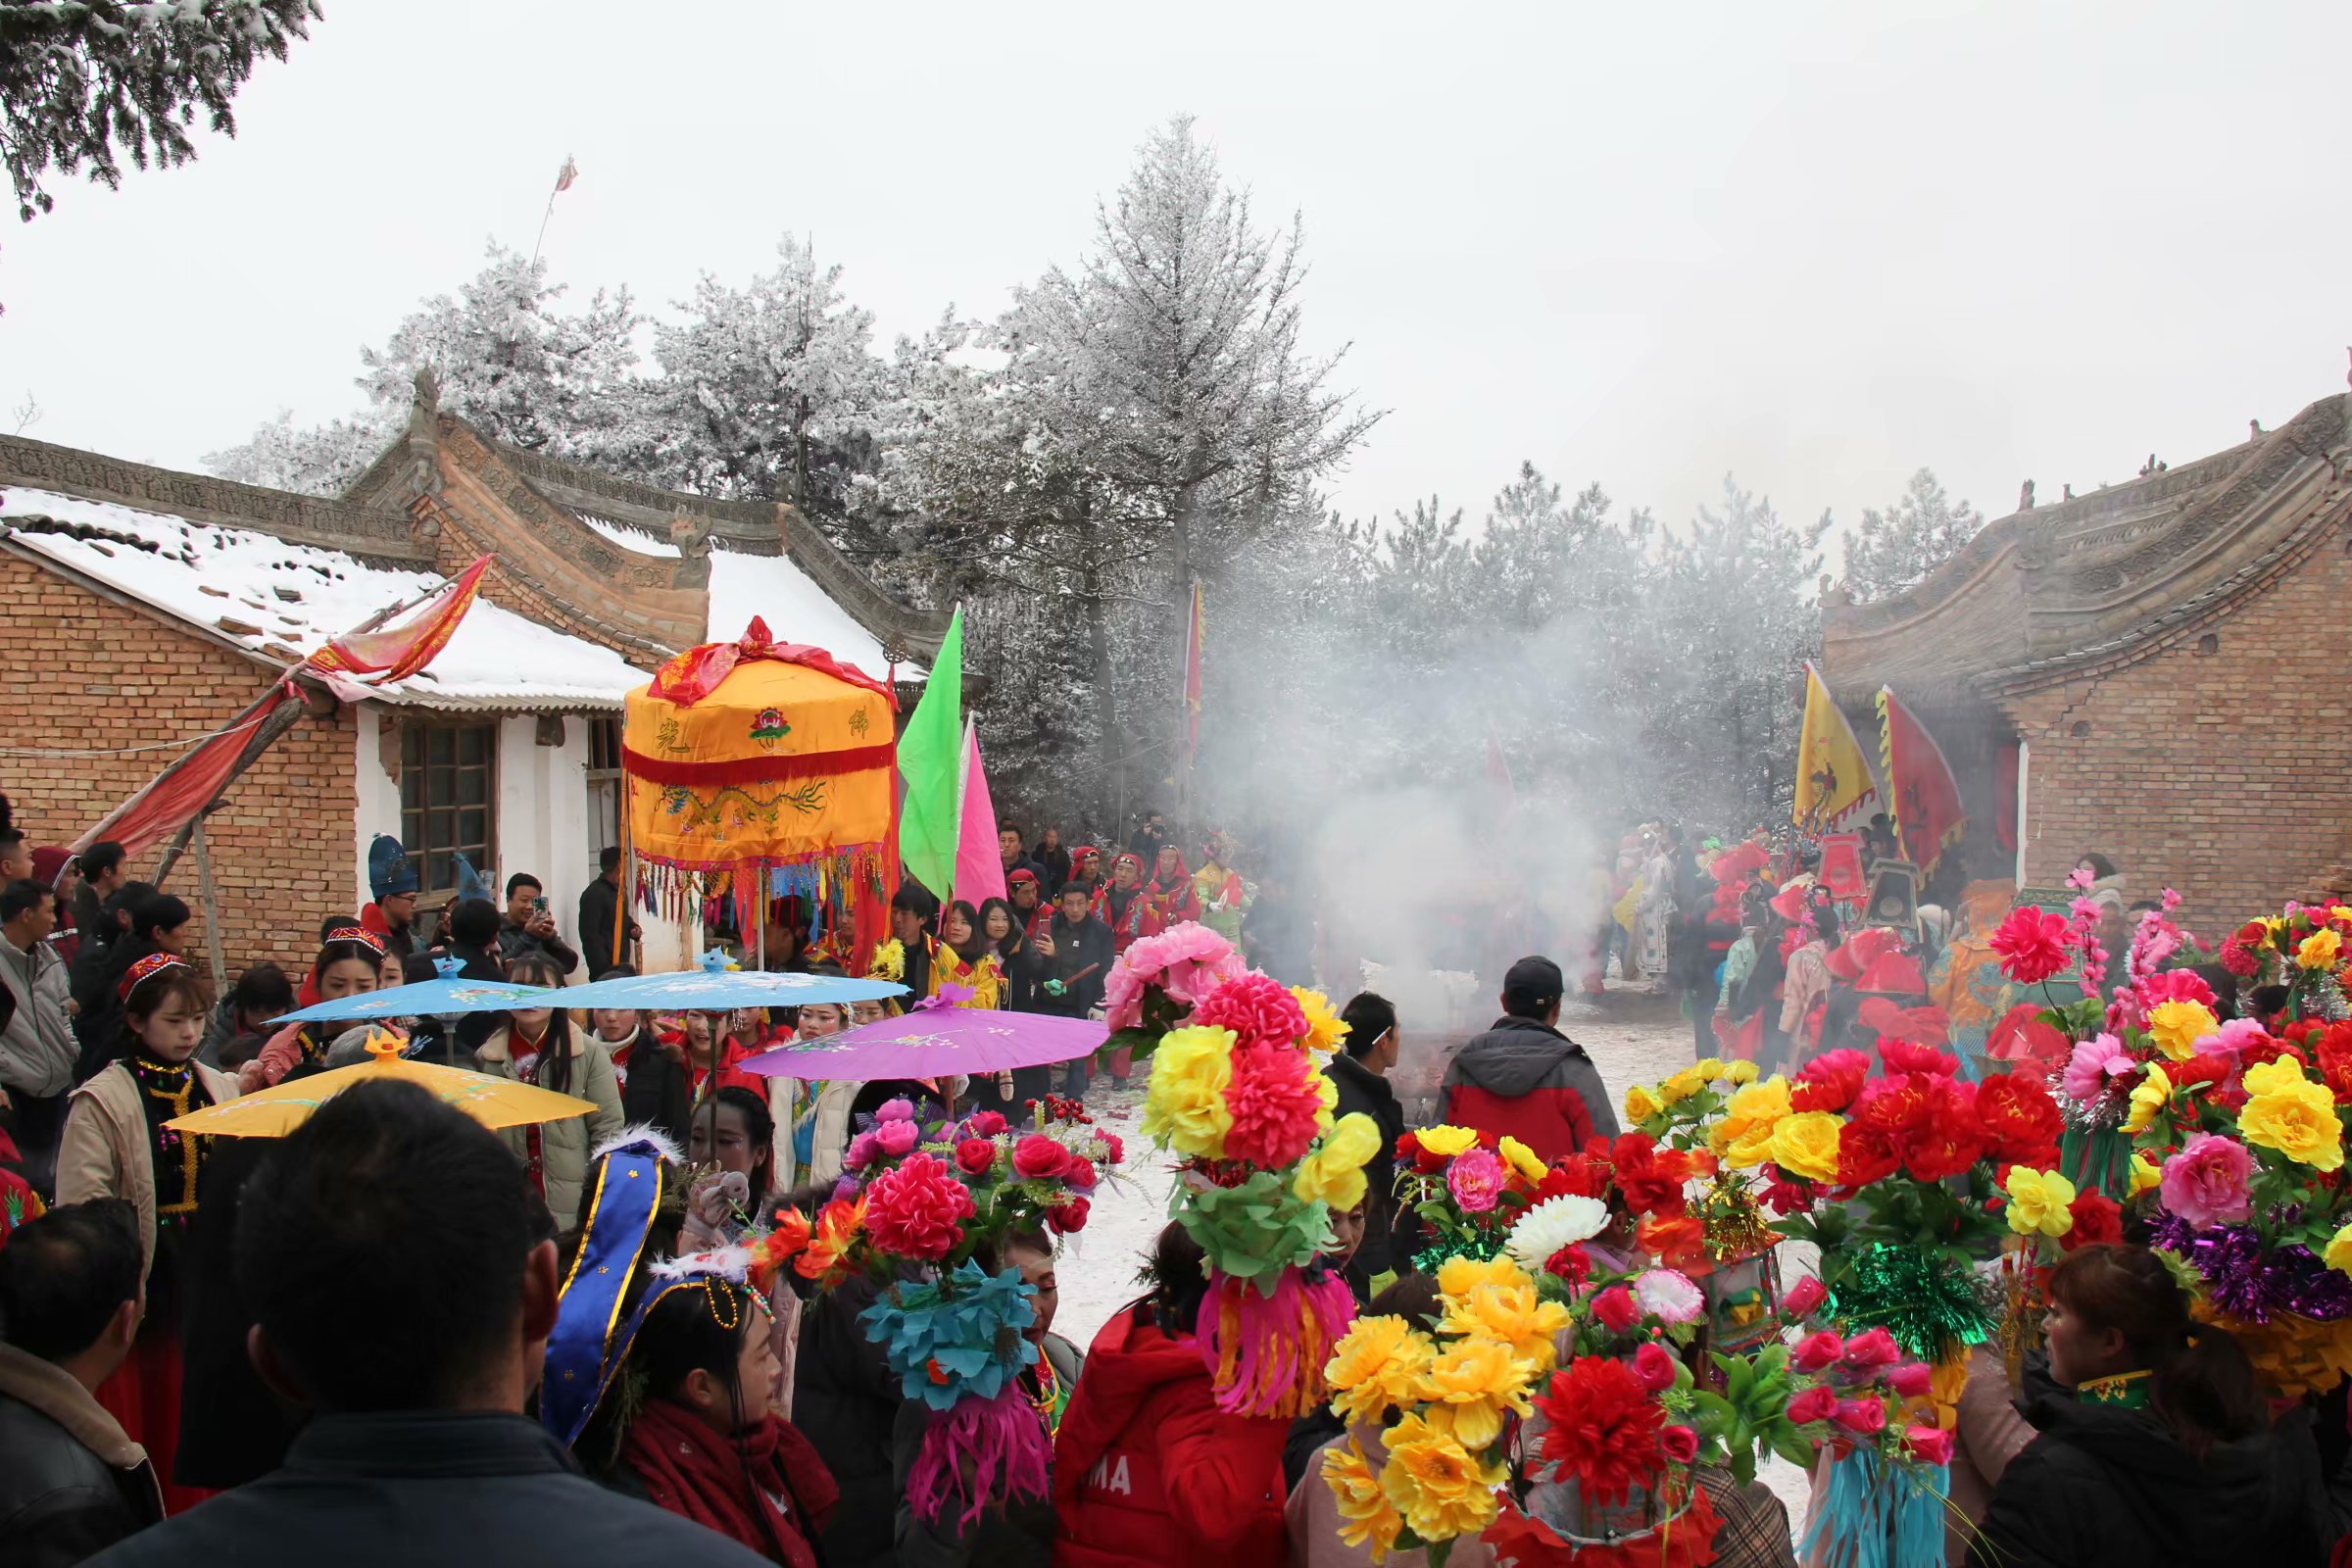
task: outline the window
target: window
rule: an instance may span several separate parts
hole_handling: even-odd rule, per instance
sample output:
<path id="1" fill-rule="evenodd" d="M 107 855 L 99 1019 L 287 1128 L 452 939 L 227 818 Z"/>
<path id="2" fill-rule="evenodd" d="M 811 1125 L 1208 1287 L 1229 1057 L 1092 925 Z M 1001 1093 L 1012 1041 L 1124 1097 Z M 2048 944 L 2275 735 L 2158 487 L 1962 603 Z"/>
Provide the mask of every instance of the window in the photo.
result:
<path id="1" fill-rule="evenodd" d="M 452 894 L 459 884 L 454 856 L 462 853 L 478 873 L 493 875 L 495 857 L 494 812 L 496 725 L 410 724 L 402 729 L 402 840 L 418 866 L 424 895 Z"/>
<path id="2" fill-rule="evenodd" d="M 590 863 L 606 848 L 620 843 L 621 782 L 621 720 L 614 716 L 591 716 L 587 722 L 589 756 L 585 773 L 587 793 Z"/>

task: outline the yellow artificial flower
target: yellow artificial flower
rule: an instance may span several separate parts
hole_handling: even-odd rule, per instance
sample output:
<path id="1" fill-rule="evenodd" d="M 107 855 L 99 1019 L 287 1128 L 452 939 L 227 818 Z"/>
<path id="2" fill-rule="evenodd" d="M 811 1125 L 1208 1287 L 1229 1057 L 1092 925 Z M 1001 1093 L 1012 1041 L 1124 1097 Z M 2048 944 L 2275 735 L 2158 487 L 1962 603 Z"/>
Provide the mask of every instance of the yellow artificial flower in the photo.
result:
<path id="1" fill-rule="evenodd" d="M 2341 949 L 2341 936 L 2330 926 L 2321 928 L 2302 940 L 2296 951 L 2295 959 L 2298 966 L 2307 970 L 2332 969 L 2338 961 Z"/>
<path id="2" fill-rule="evenodd" d="M 1170 1031 L 1153 1054 L 1142 1131 L 1148 1136 L 1190 1157 L 1222 1158 L 1225 1137 L 1233 1124 L 1224 1097 L 1232 1075 L 1231 1054 L 1237 1036 L 1230 1030 L 1206 1026 L 1190 1026 Z"/>
<path id="3" fill-rule="evenodd" d="M 1337 1212 L 1352 1209 L 1365 1194 L 1368 1184 L 1362 1168 L 1379 1151 L 1381 1138 L 1377 1123 L 1369 1116 L 1358 1111 L 1342 1118 L 1300 1164 L 1294 1182 L 1294 1193 L 1302 1202 L 1322 1201 Z"/>
<path id="4" fill-rule="evenodd" d="M 1383 1437 L 1389 1458 L 1380 1475 L 1383 1490 L 1416 1536 L 1432 1543 L 1482 1533 L 1497 1513 L 1496 1490 L 1507 1481 L 1508 1467 L 1501 1462 L 1482 1463 L 1449 1432 L 1437 1427 L 1418 1414 L 1407 1414 Z"/>
<path id="5" fill-rule="evenodd" d="M 2352 1275 L 2352 1223 L 2348 1223 L 2336 1231 L 2326 1246 L 2323 1255 L 2323 1260 L 2327 1266 L 2342 1273 Z"/>
<path id="6" fill-rule="evenodd" d="M 1454 1340 L 1436 1356 L 1424 1378 L 1432 1407 L 1425 1412 L 1432 1424 L 1444 1427 L 1467 1449 L 1477 1453 L 1493 1446 L 1501 1436 L 1505 1411 L 1525 1416 L 1532 1413 L 1528 1387 L 1540 1371 L 1534 1362 L 1516 1357 L 1510 1345 L 1482 1336 Z"/>
<path id="7" fill-rule="evenodd" d="M 1735 1086 L 1744 1086 L 1756 1082 L 1759 1076 L 1759 1070 L 1754 1060 L 1737 1059 L 1725 1065 L 1722 1076 Z"/>
<path id="8" fill-rule="evenodd" d="M 2161 1184 L 2161 1172 L 2159 1167 L 2142 1154 L 2135 1152 L 2132 1157 L 2129 1179 L 2128 1198 L 2135 1198 L 2144 1192 L 2158 1188 Z"/>
<path id="9" fill-rule="evenodd" d="M 1449 1256 L 1441 1263 L 1437 1278 L 1440 1292 L 1448 1309 L 1483 1285 L 1507 1286 L 1532 1283 L 1531 1277 L 1506 1254 L 1499 1254 L 1491 1260 L 1481 1260 L 1461 1255 Z"/>
<path id="10" fill-rule="evenodd" d="M 1838 1166 L 1842 1118 L 1828 1111 L 1797 1112 L 1783 1119 L 1774 1130 L 1770 1157 L 1784 1172 L 1817 1182 L 1830 1182 L 1836 1178 Z"/>
<path id="11" fill-rule="evenodd" d="M 1498 1139 L 1497 1152 L 1507 1166 L 1521 1177 L 1531 1182 L 1541 1183 L 1548 1173 L 1547 1167 L 1527 1145 L 1507 1134 Z"/>
<path id="12" fill-rule="evenodd" d="M 1339 1094 L 1336 1080 L 1328 1074 L 1314 1070 L 1310 1065 L 1309 1078 L 1320 1102 L 1316 1119 L 1317 1132 L 1327 1134 L 1333 1129 Z"/>
<path id="13" fill-rule="evenodd" d="M 2167 1056 L 2176 1061 L 2185 1060 L 2193 1054 L 2197 1041 L 2218 1031 L 2219 1022 L 2214 1013 L 2201 1003 L 2176 1000 L 2162 1003 L 2148 1012 L 2148 1032 Z"/>
<path id="14" fill-rule="evenodd" d="M 1711 1082 L 1722 1077 L 1725 1072 L 1725 1064 L 1721 1059 L 1710 1056 L 1702 1058 L 1688 1070 L 1696 1073 L 1703 1082 Z"/>
<path id="15" fill-rule="evenodd" d="M 1665 1106 L 1657 1092 L 1647 1087 L 1638 1084 L 1628 1089 L 1623 1102 L 1624 1117 L 1629 1124 L 1638 1125 L 1662 1112 Z"/>
<path id="16" fill-rule="evenodd" d="M 1434 1341 L 1399 1316 L 1359 1316 L 1336 1345 L 1324 1371 L 1334 1410 L 1349 1419 L 1378 1423 L 1391 1406 L 1411 1407 L 1426 1397 L 1424 1376 L 1435 1354 Z"/>
<path id="17" fill-rule="evenodd" d="M 1690 1098 L 1707 1085 L 1709 1079 L 1698 1067 L 1685 1068 L 1655 1087 L 1657 1096 L 1664 1104 L 1671 1105 Z"/>
<path id="18" fill-rule="evenodd" d="M 2246 1143 L 2275 1150 L 2293 1161 L 2321 1171 L 2334 1171 L 2343 1165 L 2343 1128 L 2329 1088 L 2309 1081 L 2294 1058 L 2281 1056 L 2248 1070 L 2243 1079 L 2249 1098 L 2239 1113 L 2239 1133 Z"/>
<path id="19" fill-rule="evenodd" d="M 1771 1156 L 1773 1134 L 1780 1121 L 1791 1112 L 1790 1092 L 1786 1079 L 1777 1074 L 1770 1079 L 1736 1090 L 1722 1115 L 1709 1130 L 1710 1150 L 1734 1167 L 1753 1167 Z"/>
<path id="20" fill-rule="evenodd" d="M 1334 1494 L 1342 1523 L 1340 1535 L 1344 1544 L 1368 1546 L 1373 1564 L 1382 1563 L 1394 1547 L 1404 1521 L 1388 1497 L 1357 1442 L 1351 1436 L 1344 1447 L 1335 1446 L 1324 1451 L 1321 1476 Z"/>
<path id="21" fill-rule="evenodd" d="M 2166 1104 L 2173 1091 L 2172 1083 L 2161 1064 L 2152 1062 L 2147 1065 L 2142 1081 L 2131 1092 L 2129 1114 L 2124 1128 L 2127 1132 L 2135 1135 L 2147 1128 Z"/>
<path id="22" fill-rule="evenodd" d="M 2064 1236 L 2074 1227 L 2070 1208 L 2078 1194 L 2072 1182 L 2056 1171 L 2036 1172 L 2020 1164 L 2011 1166 L 2004 1184 L 2010 1200 L 2005 1213 L 2010 1230 L 2021 1235 L 2040 1234 L 2055 1238 Z"/>
<path id="23" fill-rule="evenodd" d="M 1563 1303 L 1544 1299 L 1532 1278 L 1523 1275 L 1517 1283 L 1483 1283 L 1457 1298 L 1449 1298 L 1438 1332 L 1450 1336 L 1491 1339 L 1508 1345 L 1513 1356 L 1531 1365 L 1536 1373 L 1548 1372 L 1554 1363 L 1554 1337 L 1569 1324 L 1569 1312 Z"/>
<path id="24" fill-rule="evenodd" d="M 1477 1144 L 1478 1136 L 1475 1130 L 1447 1125 L 1441 1125 L 1418 1132 L 1417 1139 L 1421 1148 L 1441 1157 L 1450 1158 L 1458 1155 Z"/>
<path id="25" fill-rule="evenodd" d="M 1292 987 L 1290 993 L 1299 1005 L 1307 1023 L 1304 1044 L 1313 1051 L 1329 1053 L 1338 1049 L 1350 1033 L 1351 1027 L 1333 1010 L 1327 997 L 1319 991 L 1302 987 Z"/>

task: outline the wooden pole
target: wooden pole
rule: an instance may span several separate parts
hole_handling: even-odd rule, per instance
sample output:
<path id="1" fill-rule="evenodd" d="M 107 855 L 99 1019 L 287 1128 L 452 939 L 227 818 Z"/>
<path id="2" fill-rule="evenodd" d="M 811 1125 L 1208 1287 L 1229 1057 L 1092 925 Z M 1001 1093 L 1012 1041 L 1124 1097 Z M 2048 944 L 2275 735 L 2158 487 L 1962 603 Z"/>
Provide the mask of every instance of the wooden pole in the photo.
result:
<path id="1" fill-rule="evenodd" d="M 216 998 L 226 993 L 227 981 L 220 930 L 221 910 L 217 894 L 203 822 L 204 812 L 199 812 L 191 823 L 198 866 L 200 894 L 206 911 L 205 929 L 209 962 Z"/>

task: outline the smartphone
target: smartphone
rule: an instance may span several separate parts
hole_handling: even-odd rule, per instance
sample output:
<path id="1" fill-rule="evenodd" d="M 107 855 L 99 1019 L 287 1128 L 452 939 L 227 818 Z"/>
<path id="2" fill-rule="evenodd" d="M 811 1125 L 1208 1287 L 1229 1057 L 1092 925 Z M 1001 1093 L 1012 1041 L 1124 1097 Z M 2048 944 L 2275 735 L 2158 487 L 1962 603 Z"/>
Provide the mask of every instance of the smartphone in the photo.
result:
<path id="1" fill-rule="evenodd" d="M 535 912 L 544 915 L 549 911 L 549 902 L 546 897 L 542 896 L 533 899 L 533 907 Z"/>

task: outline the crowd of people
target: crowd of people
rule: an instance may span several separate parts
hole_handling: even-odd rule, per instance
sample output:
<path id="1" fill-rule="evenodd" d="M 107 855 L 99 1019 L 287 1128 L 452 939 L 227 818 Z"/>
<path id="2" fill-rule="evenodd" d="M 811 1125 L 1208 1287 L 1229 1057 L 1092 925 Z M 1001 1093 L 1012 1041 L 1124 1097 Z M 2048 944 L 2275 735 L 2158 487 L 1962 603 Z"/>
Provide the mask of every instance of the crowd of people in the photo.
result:
<path id="1" fill-rule="evenodd" d="M 858 1322 L 884 1287 L 663 1274 L 664 1258 L 738 1244 L 747 1226 L 819 1213 L 858 1136 L 893 1102 L 1019 1123 L 1135 1070 L 1123 1054 L 966 1080 L 803 1083 L 745 1071 L 750 1055 L 872 1022 L 915 999 L 1076 1017 L 1099 1013 L 1112 965 L 1134 943 L 1190 921 L 1226 929 L 1276 979 L 1309 984 L 1314 940 L 1269 873 L 1244 876 L 1234 845 L 1212 835 L 1194 865 L 1155 811 L 1125 845 L 1098 847 L 1004 825 L 1003 900 L 939 902 L 911 882 L 892 902 L 890 941 L 862 956 L 811 935 L 795 900 L 774 900 L 740 962 L 903 983 L 905 1001 L 677 1013 L 550 1007 L 398 1022 L 410 1056 L 579 1097 L 589 1115 L 493 1132 L 412 1086 L 373 1083 L 333 1097 L 283 1140 L 187 1138 L 166 1124 L 196 1109 L 363 1060 L 368 1030 L 278 1020 L 301 1005 L 454 973 L 548 987 L 632 973 L 638 932 L 612 853 L 578 901 L 577 949 L 559 933 L 542 881 L 518 872 L 423 915 L 414 862 L 387 837 L 369 858 L 370 903 L 323 923 L 301 976 L 256 961 L 219 998 L 186 954 L 193 910 L 127 874 L 119 847 L 32 854 L 13 824 L 0 837 L 0 1563 L 504 1559 L 842 1565 L 1361 1563 L 1333 1522 L 1317 1455 L 1347 1435 L 1329 1405 L 1286 1421 L 1227 1413 L 1192 1333 L 1209 1283 L 1199 1244 L 1171 1222 L 1144 1261 L 1142 1292 L 1084 1348 L 1054 1333 L 1060 1237 L 1016 1234 L 998 1258 L 1036 1293 L 1022 1393 L 1053 1443 L 1049 1493 L 927 1521 L 906 1500 L 924 1419 Z M 1638 831 L 1582 974 L 1528 956 L 1503 972 L 1496 1019 L 1449 1057 L 1436 1120 L 1518 1145 L 1546 1166 L 1611 1146 L 1620 1117 L 1592 1057 L 1560 1028 L 1563 1004 L 1620 953 L 1621 973 L 1660 972 L 1690 1013 L 1696 1057 L 1794 1069 L 1905 1014 L 1940 1013 L 1973 1071 L 2004 1070 L 2041 1047 L 1997 1000 L 1969 997 L 1985 912 L 1956 895 L 1900 929 L 1862 923 L 1800 852 L 1752 839 L 1726 847 L 1660 825 Z M 2026 1398 L 1964 1402 L 1953 1473 L 1955 1562 L 2193 1562 L 2224 1520 L 2268 1562 L 2318 1561 L 2343 1533 L 2328 1491 L 2346 1456 L 2344 1407 L 2269 1409 L 2230 1336 L 2197 1324 L 2155 1254 L 2128 1243 L 2075 1251 L 2052 1277 L 2048 1355 L 2028 1367 Z M 1360 991 L 1339 1009 L 1348 1033 L 1324 1069 L 1336 1112 L 1369 1115 L 1381 1134 L 1361 1202 L 1333 1218 L 1330 1265 L 1364 1307 L 1431 1324 L 1440 1310 L 1421 1217 L 1396 1199 L 1407 1113 L 1389 1078 L 1404 1046 L 1395 1004 Z M 615 1304 L 640 1311 L 576 1434 L 551 1432 L 543 1369 L 615 1159 L 674 1164 L 678 1183 Z M 1787 1513 L 1768 1489 L 1714 1487 L 1718 1564 L 1795 1564 Z M 2121 918 L 2121 877 L 2086 858 Z"/>

